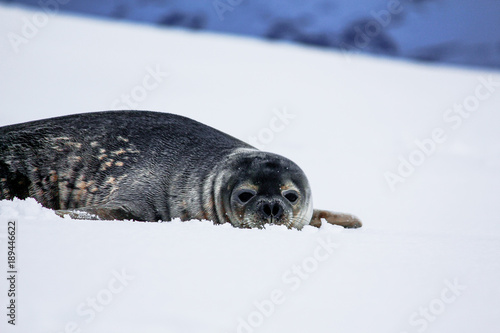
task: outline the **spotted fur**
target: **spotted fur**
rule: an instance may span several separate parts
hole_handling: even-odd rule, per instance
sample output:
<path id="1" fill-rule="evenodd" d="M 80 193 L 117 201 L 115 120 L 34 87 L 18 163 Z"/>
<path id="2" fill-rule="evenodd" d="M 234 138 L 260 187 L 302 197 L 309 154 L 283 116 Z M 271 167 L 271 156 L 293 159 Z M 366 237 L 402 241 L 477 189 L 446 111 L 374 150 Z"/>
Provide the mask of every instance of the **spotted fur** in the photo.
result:
<path id="1" fill-rule="evenodd" d="M 0 199 L 33 197 L 44 206 L 76 218 L 127 219 L 146 221 L 168 221 L 174 218 L 211 220 L 216 223 L 230 223 L 237 227 L 259 227 L 268 222 L 301 229 L 315 217 L 319 220 L 329 215 L 313 213 L 311 193 L 306 177 L 297 165 L 282 156 L 262 152 L 235 138 L 188 118 L 171 114 L 141 111 L 109 111 L 79 114 L 24 123 L 0 128 Z M 270 198 L 284 207 L 283 214 L 273 220 L 264 220 L 255 207 L 243 210 L 234 205 L 233 190 L 247 181 L 261 196 Z M 301 193 L 301 205 L 292 205 L 281 198 L 280 191 L 295 188 Z"/>

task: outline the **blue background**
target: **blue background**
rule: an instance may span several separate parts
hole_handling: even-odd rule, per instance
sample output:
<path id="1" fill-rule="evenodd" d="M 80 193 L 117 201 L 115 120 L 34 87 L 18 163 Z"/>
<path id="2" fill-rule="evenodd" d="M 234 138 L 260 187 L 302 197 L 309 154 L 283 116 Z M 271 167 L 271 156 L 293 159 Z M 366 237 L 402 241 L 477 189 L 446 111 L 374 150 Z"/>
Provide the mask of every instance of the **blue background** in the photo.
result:
<path id="1" fill-rule="evenodd" d="M 346 52 L 359 52 L 450 64 L 500 69 L 500 0 L 469 0 L 465 1 L 433 0 L 390 0 L 386 1 L 374 0 L 347 1 L 343 0 L 278 0 L 274 1 L 238 0 L 115 0 L 111 1 L 93 0 L 0 0 L 4 2 L 23 4 L 50 11 L 54 9 L 117 19 L 145 22 L 151 24 L 199 30 L 205 30 L 306 44 L 316 47 L 328 47 L 340 49 Z"/>

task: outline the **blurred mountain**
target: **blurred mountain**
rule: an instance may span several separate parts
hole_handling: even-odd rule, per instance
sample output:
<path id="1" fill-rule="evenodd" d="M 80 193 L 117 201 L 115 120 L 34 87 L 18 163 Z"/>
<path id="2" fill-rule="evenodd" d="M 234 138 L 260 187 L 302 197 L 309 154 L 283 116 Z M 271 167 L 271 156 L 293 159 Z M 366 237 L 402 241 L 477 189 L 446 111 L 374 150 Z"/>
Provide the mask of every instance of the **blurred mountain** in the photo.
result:
<path id="1" fill-rule="evenodd" d="M 21 4 L 39 8 L 53 14 L 59 10 L 107 17 L 196 30 L 204 30 L 287 41 L 315 46 L 336 48 L 348 52 L 359 52 L 401 57 L 424 61 L 500 69 L 500 1 L 494 0 L 362 0 L 354 2 L 343 0 L 311 0 L 307 1 L 289 0 L 262 1 L 254 0 L 115 0 L 106 2 L 95 0 L 0 0 L 2 2 Z"/>

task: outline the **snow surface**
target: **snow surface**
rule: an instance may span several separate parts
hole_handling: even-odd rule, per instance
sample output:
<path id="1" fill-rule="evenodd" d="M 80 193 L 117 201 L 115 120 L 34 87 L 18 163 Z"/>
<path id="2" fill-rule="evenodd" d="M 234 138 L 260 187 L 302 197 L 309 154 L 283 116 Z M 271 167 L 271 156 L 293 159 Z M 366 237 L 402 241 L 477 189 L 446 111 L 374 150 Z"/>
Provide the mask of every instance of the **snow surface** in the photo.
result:
<path id="1" fill-rule="evenodd" d="M 15 52 L 7 38 L 0 39 L 0 125 L 80 112 L 124 108 L 120 95 L 138 91 L 151 70 L 170 73 L 159 77 L 157 86 L 135 101 L 135 108 L 178 113 L 201 121 L 246 141 L 269 130 L 277 112 L 294 114 L 263 148 L 287 156 L 299 164 L 309 177 L 316 207 L 355 213 L 365 222 L 363 228 L 354 231 L 328 225 L 318 229 L 306 227 L 302 232 L 271 226 L 264 230 L 242 230 L 200 221 L 160 223 L 81 221 L 62 219 L 32 200 L 0 201 L 0 270 L 7 276 L 7 221 L 17 220 L 18 307 L 16 327 L 7 324 L 7 279 L 0 278 L 1 332 L 427 332 L 498 332 L 500 313 L 500 218 L 498 213 L 500 152 L 499 139 L 500 74 L 496 73 L 433 67 L 259 41 L 55 15 Z M 404 181 L 391 189 L 384 176 L 388 172 L 397 173 L 400 156 L 407 159 L 418 149 L 415 140 L 429 140 L 437 128 L 445 138 Z M 24 19 L 32 21 L 37 13 L 0 5 L 0 36 L 21 33 Z M 451 122 L 448 109 L 464 103 L 475 110 Z M 485 97 L 484 79 L 493 82 L 489 96 Z"/>

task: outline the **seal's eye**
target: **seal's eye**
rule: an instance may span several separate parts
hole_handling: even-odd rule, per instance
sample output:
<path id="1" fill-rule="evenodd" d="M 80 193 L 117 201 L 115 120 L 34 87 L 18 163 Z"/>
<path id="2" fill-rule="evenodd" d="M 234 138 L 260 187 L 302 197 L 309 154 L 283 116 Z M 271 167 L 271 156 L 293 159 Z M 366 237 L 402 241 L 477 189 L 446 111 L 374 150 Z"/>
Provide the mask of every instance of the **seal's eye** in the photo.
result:
<path id="1" fill-rule="evenodd" d="M 298 193 L 294 190 L 289 190 L 284 192 L 283 191 L 283 196 L 291 203 L 293 204 L 296 203 L 299 197 Z"/>
<path id="2" fill-rule="evenodd" d="M 251 199 L 256 195 L 255 191 L 249 190 L 243 190 L 237 195 L 239 200 L 243 203 L 245 203 L 249 201 Z"/>

